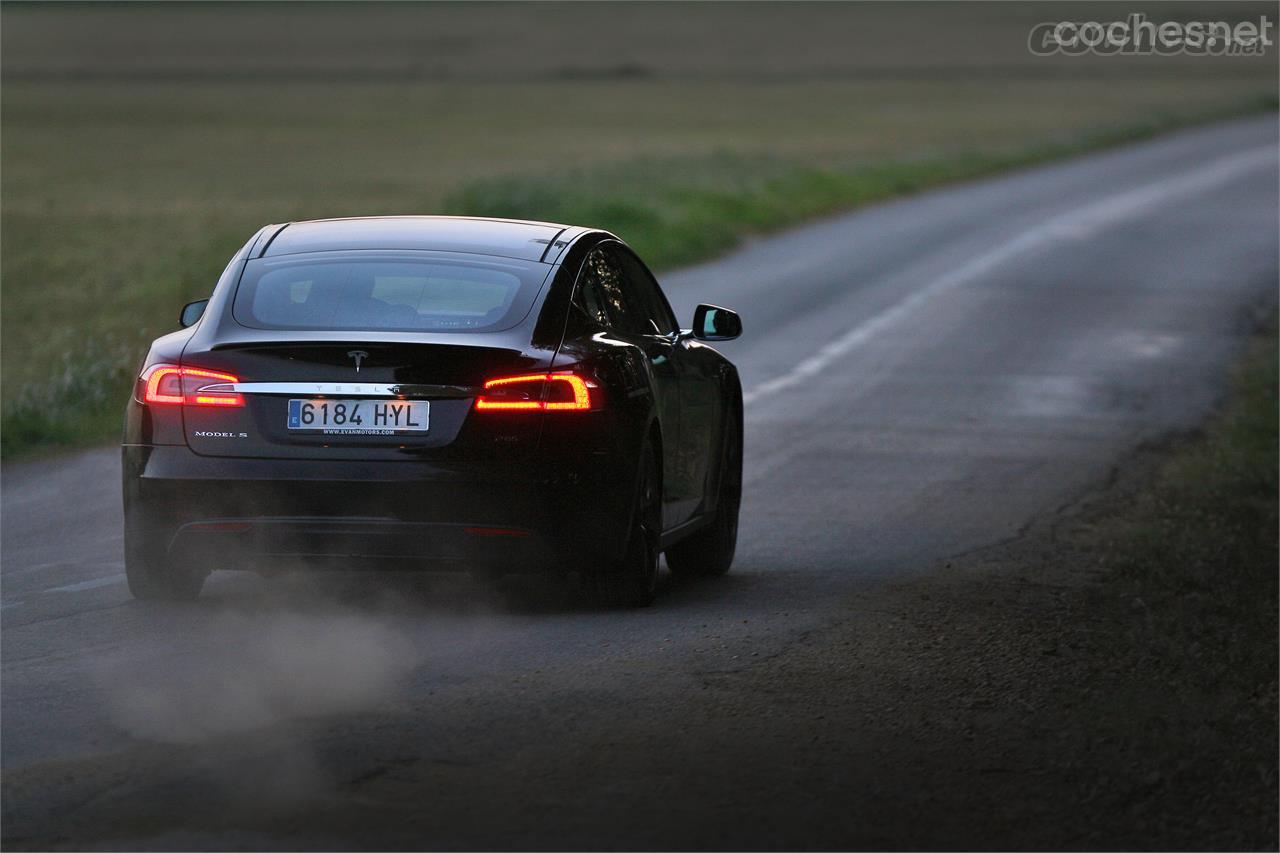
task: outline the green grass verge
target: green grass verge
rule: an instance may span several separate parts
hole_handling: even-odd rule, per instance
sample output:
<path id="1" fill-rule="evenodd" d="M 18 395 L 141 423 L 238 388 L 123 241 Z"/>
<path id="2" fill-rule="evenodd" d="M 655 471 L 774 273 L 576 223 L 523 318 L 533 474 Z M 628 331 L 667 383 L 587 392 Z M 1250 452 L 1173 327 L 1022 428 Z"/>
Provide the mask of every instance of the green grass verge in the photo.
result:
<path id="1" fill-rule="evenodd" d="M 444 208 L 462 215 L 495 216 L 594 225 L 621 235 L 656 269 L 703 260 L 737 245 L 745 235 L 775 229 L 821 215 L 944 184 L 1147 138 L 1176 127 L 1276 108 L 1275 97 L 1250 99 L 1191 119 L 1170 117 L 1084 133 L 1071 139 L 1007 150 L 974 150 L 843 168 L 814 166 L 783 158 L 719 153 L 693 158 L 647 158 L 547 175 L 524 175 L 474 180 L 447 197 Z"/>
<path id="2" fill-rule="evenodd" d="M 0 455 L 9 458 L 20 454 L 92 443 L 118 433 L 122 425 L 123 407 L 135 379 L 134 364 L 138 357 L 133 347 L 102 348 L 98 342 L 91 340 L 86 347 L 74 355 L 67 354 L 53 377 L 44 383 L 26 386 L 14 399 L 5 402 L 0 430 Z"/>

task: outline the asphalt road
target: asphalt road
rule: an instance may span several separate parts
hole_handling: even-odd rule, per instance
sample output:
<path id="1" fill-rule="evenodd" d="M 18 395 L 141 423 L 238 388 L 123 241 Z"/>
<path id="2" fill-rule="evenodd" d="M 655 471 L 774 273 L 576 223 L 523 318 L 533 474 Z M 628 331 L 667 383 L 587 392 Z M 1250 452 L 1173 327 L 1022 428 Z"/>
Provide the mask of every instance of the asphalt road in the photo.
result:
<path id="1" fill-rule="evenodd" d="M 898 200 L 757 241 L 718 261 L 665 275 L 664 285 L 683 318 L 699 300 L 735 307 L 745 317 L 745 338 L 722 347 L 740 366 L 747 395 L 746 484 L 739 557 L 729 577 L 702 583 L 664 583 L 653 609 L 601 612 L 561 589 L 518 581 L 488 594 L 455 577 L 291 578 L 215 575 L 197 605 L 133 603 L 123 585 L 117 450 L 4 467 L 0 633 L 4 840 L 8 847 L 661 847 L 843 847 L 875 836 L 876 814 L 845 815 L 838 790 L 806 773 L 816 759 L 801 720 L 761 721 L 775 706 L 723 686 L 758 660 L 775 659 L 828 623 L 851 617 L 846 596 L 867 585 L 927 573 L 948 557 L 1003 540 L 1106 479 L 1114 463 L 1141 441 L 1196 423 L 1216 400 L 1253 308 L 1275 298 L 1278 276 L 1277 126 L 1274 115 L 1191 131 L 1108 152 Z"/>

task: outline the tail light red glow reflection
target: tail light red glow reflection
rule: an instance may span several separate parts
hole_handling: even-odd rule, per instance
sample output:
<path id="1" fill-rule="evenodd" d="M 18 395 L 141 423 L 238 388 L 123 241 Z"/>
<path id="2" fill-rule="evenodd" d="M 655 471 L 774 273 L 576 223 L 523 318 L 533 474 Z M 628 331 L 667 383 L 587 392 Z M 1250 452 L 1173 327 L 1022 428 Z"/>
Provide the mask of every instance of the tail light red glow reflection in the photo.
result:
<path id="1" fill-rule="evenodd" d="M 144 385 L 143 402 L 148 404 L 204 406 L 209 407 L 240 407 L 244 405 L 243 395 L 227 391 L 203 391 L 207 386 L 239 382 L 239 378 L 231 374 L 198 368 L 164 364 L 152 366 L 143 373 L 141 380 Z"/>
<path id="2" fill-rule="evenodd" d="M 593 405 L 591 389 L 597 387 L 590 379 L 570 373 L 556 374 L 541 373 L 520 375 L 491 379 L 485 383 L 483 394 L 475 400 L 475 409 L 483 411 L 531 411 L 536 410 L 559 411 L 589 411 Z"/>

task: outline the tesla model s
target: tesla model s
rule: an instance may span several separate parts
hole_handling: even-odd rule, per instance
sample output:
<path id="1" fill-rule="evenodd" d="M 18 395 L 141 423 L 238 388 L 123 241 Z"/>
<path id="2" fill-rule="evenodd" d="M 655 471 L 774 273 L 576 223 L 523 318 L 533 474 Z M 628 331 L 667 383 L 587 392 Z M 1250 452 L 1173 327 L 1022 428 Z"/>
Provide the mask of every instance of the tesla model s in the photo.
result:
<path id="1" fill-rule="evenodd" d="M 212 570 L 292 567 L 462 569 L 488 577 L 517 572 L 575 572 L 606 601 L 638 607 L 653 600 L 660 552 L 674 574 L 713 575 L 727 572 L 734 557 L 741 490 L 742 394 L 735 366 L 708 344 L 741 335 L 738 315 L 714 305 L 698 305 L 690 329 L 681 329 L 653 274 L 624 242 L 602 230 L 534 222 L 448 217 L 374 217 L 299 222 L 264 227 L 234 255 L 208 298 L 182 308 L 179 330 L 153 341 L 128 403 L 123 448 L 126 572 L 130 590 L 138 598 L 195 598 Z"/>

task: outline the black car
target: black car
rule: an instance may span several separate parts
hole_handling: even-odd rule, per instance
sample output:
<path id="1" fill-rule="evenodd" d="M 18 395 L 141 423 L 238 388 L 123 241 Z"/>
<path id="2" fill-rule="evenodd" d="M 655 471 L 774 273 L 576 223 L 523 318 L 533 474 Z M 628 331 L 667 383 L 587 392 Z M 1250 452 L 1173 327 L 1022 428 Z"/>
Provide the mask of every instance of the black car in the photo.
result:
<path id="1" fill-rule="evenodd" d="M 739 316 L 721 307 L 698 305 L 691 331 L 681 330 L 655 278 L 627 244 L 603 230 L 535 222 L 447 217 L 371 217 L 265 226 L 234 255 L 209 299 L 184 306 L 180 329 L 153 342 L 128 405 L 123 450 L 126 569 L 130 590 L 138 598 L 194 598 L 212 569 L 272 570 L 287 567 L 467 569 L 489 577 L 511 572 L 575 571 L 609 602 L 642 606 L 652 600 L 660 551 L 674 573 L 715 575 L 728 571 L 734 555 L 741 489 L 742 393 L 735 366 L 703 341 L 735 339 L 742 331 Z"/>

